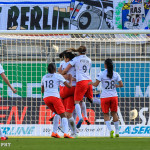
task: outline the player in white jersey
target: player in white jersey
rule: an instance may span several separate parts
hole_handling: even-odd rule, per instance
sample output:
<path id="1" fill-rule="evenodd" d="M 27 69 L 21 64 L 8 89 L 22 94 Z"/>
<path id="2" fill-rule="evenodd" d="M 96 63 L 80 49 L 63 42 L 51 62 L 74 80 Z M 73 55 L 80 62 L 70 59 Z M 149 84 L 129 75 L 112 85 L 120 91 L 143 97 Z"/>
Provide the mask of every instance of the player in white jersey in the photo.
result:
<path id="1" fill-rule="evenodd" d="M 110 137 L 113 138 L 114 136 L 113 137 L 114 132 L 111 128 L 109 113 L 109 109 L 111 110 L 111 114 L 113 118 L 114 126 L 115 124 L 116 137 L 119 137 L 119 121 L 117 113 L 118 105 L 118 95 L 116 89 L 116 88 L 121 87 L 123 87 L 123 84 L 120 75 L 116 72 L 113 71 L 113 63 L 111 59 L 106 59 L 104 65 L 105 63 L 105 70 L 101 72 L 97 75 L 96 82 L 94 83 L 90 82 L 89 85 L 92 85 L 96 87 L 98 86 L 101 81 L 102 85 L 101 102 L 101 104 L 102 110 L 104 114 L 104 119 L 107 127 L 110 132 Z M 117 84 L 118 83 L 120 84 Z"/>
<path id="2" fill-rule="evenodd" d="M 68 65 L 66 69 L 64 69 L 62 73 L 63 75 L 67 73 L 73 65 L 74 67 L 75 65 L 76 73 L 76 80 L 77 84 L 76 85 L 74 98 L 75 102 L 75 108 L 77 113 L 79 117 L 79 121 L 77 125 L 77 128 L 80 128 L 83 121 L 81 110 L 81 108 L 79 104 L 83 99 L 84 95 L 87 97 L 90 102 L 93 102 L 93 90 L 92 85 L 88 85 L 88 84 L 91 80 L 90 74 L 91 64 L 91 59 L 86 56 L 86 48 L 85 46 L 81 46 L 75 51 L 79 52 L 79 56 L 78 56 L 71 60 L 69 65 Z"/>
<path id="3" fill-rule="evenodd" d="M 59 114 L 62 119 L 62 124 L 64 131 L 64 138 L 73 138 L 67 134 L 68 130 L 68 121 L 65 114 L 65 109 L 63 104 L 60 98 L 59 92 L 58 89 L 60 85 L 60 83 L 62 83 L 69 88 L 73 87 L 71 86 L 72 82 L 71 80 L 69 84 L 62 75 L 56 73 L 56 68 L 54 64 L 52 63 L 51 62 L 48 66 L 48 74 L 47 74 L 44 76 L 43 76 L 41 84 L 41 90 L 43 94 L 44 92 L 44 96 L 43 98 L 45 103 L 51 110 L 57 114 Z M 57 134 L 57 138 L 61 138 L 60 137 L 57 133 L 54 134 Z"/>
<path id="4" fill-rule="evenodd" d="M 17 90 L 12 87 L 9 81 L 4 72 L 4 70 L 1 64 L 0 65 L 0 74 L 3 80 L 10 88 L 13 92 L 14 93 L 18 92 L 17 91 Z M 1 140 L 6 140 L 9 138 L 5 136 L 0 126 L 0 134 Z"/>

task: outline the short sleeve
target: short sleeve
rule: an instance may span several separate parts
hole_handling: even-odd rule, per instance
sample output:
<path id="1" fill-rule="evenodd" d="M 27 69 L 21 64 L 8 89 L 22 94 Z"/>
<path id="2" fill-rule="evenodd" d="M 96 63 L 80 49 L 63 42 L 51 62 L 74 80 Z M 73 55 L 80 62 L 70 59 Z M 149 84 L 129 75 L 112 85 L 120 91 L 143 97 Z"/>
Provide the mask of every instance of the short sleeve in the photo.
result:
<path id="1" fill-rule="evenodd" d="M 0 65 L 0 73 L 1 75 L 4 71 L 4 70 L 1 64 Z"/>
<path id="2" fill-rule="evenodd" d="M 63 83 L 67 81 L 66 80 L 61 74 L 58 74 L 58 80 Z"/>
<path id="3" fill-rule="evenodd" d="M 63 67 L 62 66 L 64 62 L 63 60 L 62 62 L 61 62 L 59 67 Z"/>
<path id="4" fill-rule="evenodd" d="M 41 82 L 41 86 L 44 86 L 44 77 L 43 77 Z"/>
<path id="5" fill-rule="evenodd" d="M 117 72 L 117 82 L 121 81 L 122 80 L 119 74 Z"/>
<path id="6" fill-rule="evenodd" d="M 96 80 L 100 81 L 101 83 L 102 77 L 102 73 L 101 72 L 99 73 L 98 74 L 96 78 Z"/>
<path id="7" fill-rule="evenodd" d="M 70 63 L 73 67 L 75 64 L 77 59 L 75 58 L 77 57 L 73 58 L 70 62 Z"/>

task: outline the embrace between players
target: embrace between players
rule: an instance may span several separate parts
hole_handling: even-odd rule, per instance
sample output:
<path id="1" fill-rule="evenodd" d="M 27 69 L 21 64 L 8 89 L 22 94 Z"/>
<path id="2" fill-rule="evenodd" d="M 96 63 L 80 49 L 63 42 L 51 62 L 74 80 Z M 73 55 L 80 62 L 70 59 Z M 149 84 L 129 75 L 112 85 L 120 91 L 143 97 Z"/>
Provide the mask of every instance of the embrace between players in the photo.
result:
<path id="1" fill-rule="evenodd" d="M 97 75 L 96 81 L 97 82 L 93 83 L 90 76 L 90 71 L 92 63 L 90 58 L 86 57 L 86 46 L 81 46 L 77 49 L 69 49 L 60 54 L 60 57 L 64 59 L 61 63 L 57 74 L 56 72 L 56 68 L 54 64 L 50 63 L 47 69 L 49 73 L 42 77 L 41 90 L 44 94 L 43 98 L 45 103 L 55 114 L 53 121 L 53 131 L 51 136 L 57 138 L 61 137 L 57 134 L 57 130 L 59 125 L 59 120 L 61 116 L 61 122 L 64 134 L 64 138 L 72 138 L 77 136 L 77 129 L 75 128 L 80 128 L 83 122 L 83 119 L 80 105 L 85 104 L 83 101 L 84 95 L 90 103 L 97 104 L 101 104 L 102 110 L 104 114 L 104 119 L 107 127 L 110 132 L 110 137 L 114 138 L 114 132 L 111 128 L 109 113 L 109 108 L 111 111 L 111 113 L 115 127 L 115 136 L 119 138 L 119 124 L 117 112 L 118 102 L 118 97 L 117 93 L 116 88 L 123 87 L 123 84 L 120 75 L 116 72 L 113 71 L 113 63 L 111 59 L 106 59 L 104 63 L 105 67 L 105 70 L 101 72 Z M 97 87 L 101 81 L 102 85 L 101 99 L 93 99 L 93 90 L 92 86 Z M 73 113 L 77 113 L 79 120 L 76 127 L 76 119 L 73 115 Z M 79 56 L 75 56 L 74 52 L 78 52 Z M 71 130 L 71 135 L 68 134 L 69 127 Z M 85 117 L 85 121 L 89 124 L 87 117 Z M 84 110 L 86 110 L 86 106 L 85 106 Z M 57 90 L 60 89 L 60 92 Z"/>

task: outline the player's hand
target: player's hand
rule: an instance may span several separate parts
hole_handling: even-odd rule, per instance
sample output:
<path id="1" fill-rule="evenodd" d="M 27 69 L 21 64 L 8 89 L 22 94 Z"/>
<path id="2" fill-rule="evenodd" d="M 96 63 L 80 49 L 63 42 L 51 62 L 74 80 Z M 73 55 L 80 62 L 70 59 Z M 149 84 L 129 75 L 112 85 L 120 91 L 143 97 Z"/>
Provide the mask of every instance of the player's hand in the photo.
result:
<path id="1" fill-rule="evenodd" d="M 89 82 L 88 85 L 92 85 L 92 82 Z"/>
<path id="2" fill-rule="evenodd" d="M 17 90 L 13 88 L 12 89 L 13 93 L 17 93 Z"/>
<path id="3" fill-rule="evenodd" d="M 71 81 L 72 81 L 72 75 L 70 74 L 68 74 L 68 80 Z"/>
<path id="4" fill-rule="evenodd" d="M 119 86 L 118 84 L 115 85 L 117 89 Z"/>

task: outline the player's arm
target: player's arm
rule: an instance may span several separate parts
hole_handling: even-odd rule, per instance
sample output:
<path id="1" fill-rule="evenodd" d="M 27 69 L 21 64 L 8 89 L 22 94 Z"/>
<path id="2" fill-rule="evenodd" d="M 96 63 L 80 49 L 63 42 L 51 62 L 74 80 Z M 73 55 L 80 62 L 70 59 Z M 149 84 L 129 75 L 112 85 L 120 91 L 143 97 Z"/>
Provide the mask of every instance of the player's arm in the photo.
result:
<path id="1" fill-rule="evenodd" d="M 64 75 L 71 69 L 72 65 L 70 63 L 62 72 L 61 74 Z"/>
<path id="2" fill-rule="evenodd" d="M 13 92 L 14 93 L 16 93 L 18 91 L 12 87 L 9 81 L 4 72 L 0 74 L 3 80 L 10 88 Z"/>
<path id="3" fill-rule="evenodd" d="M 58 68 L 58 73 L 60 73 L 61 75 L 62 71 L 62 66 Z"/>
<path id="4" fill-rule="evenodd" d="M 119 84 L 114 85 L 117 87 L 115 88 L 123 87 L 123 83 L 122 80 L 118 82 Z"/>
<path id="5" fill-rule="evenodd" d="M 44 93 L 44 85 L 42 85 L 41 88 L 41 92 Z"/>
<path id="6" fill-rule="evenodd" d="M 95 80 L 97 81 L 93 83 L 94 82 L 89 82 L 88 85 L 92 85 L 96 87 L 99 85 L 100 81 L 99 80 Z"/>
<path id="7" fill-rule="evenodd" d="M 123 83 L 121 78 L 119 74 L 117 72 L 117 81 L 119 84 L 114 85 L 117 87 L 115 88 L 123 87 Z"/>

